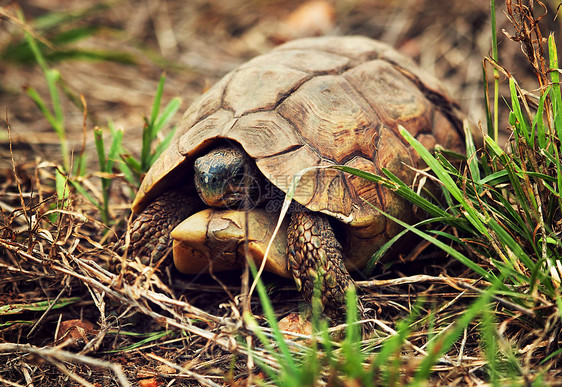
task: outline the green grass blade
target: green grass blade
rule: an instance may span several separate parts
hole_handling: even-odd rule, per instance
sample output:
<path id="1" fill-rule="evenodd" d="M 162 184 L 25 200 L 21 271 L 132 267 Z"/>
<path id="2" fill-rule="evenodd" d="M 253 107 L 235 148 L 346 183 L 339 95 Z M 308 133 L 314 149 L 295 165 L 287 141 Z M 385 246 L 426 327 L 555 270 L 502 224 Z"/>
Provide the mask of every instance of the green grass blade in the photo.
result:
<path id="1" fill-rule="evenodd" d="M 133 185 L 138 186 L 138 181 L 133 176 L 133 171 L 124 159 L 128 157 L 126 154 L 122 146 L 122 142 L 124 134 L 123 130 L 120 128 L 116 128 L 111 120 L 108 124 L 111 136 L 114 140 L 112 142 L 109 154 L 109 158 L 111 161 L 111 163 L 117 163 L 117 168 L 124 175 L 126 180 Z M 119 142 L 119 149 L 114 149 L 117 145 Z M 135 159 L 129 158 L 132 159 L 134 163 Z"/>
<path id="2" fill-rule="evenodd" d="M 181 99 L 178 97 L 174 97 L 165 107 L 157 118 L 156 122 L 154 124 L 155 129 L 155 133 L 160 132 L 168 123 L 171 119 L 178 111 L 181 105 Z"/>
<path id="3" fill-rule="evenodd" d="M 57 129 L 58 123 L 56 119 L 49 110 L 44 101 L 35 88 L 31 87 L 26 87 L 26 91 L 28 95 L 36 105 L 52 127 L 58 132 L 59 130 Z"/>
<path id="4" fill-rule="evenodd" d="M 141 348 L 150 343 L 155 342 L 167 336 L 175 334 L 175 332 L 171 330 L 166 330 L 158 332 L 158 331 L 154 332 L 150 332 L 147 337 L 139 341 L 129 345 L 119 348 L 101 352 L 106 354 L 117 353 L 121 353 L 135 351 Z M 118 333 L 123 334 L 122 331 Z"/>
<path id="5" fill-rule="evenodd" d="M 521 137 L 525 138 L 525 139 L 530 146 L 533 147 L 534 139 L 531 139 L 526 120 L 523 115 L 519 101 L 518 94 L 514 79 L 510 76 L 509 81 L 510 92 L 512 107 L 512 114 L 510 114 L 510 124 L 516 129 L 516 133 Z M 516 118 L 516 122 L 512 122 L 512 117 Z"/>
<path id="6" fill-rule="evenodd" d="M 511 186 L 519 203 L 527 203 L 530 199 L 534 209 L 537 205 L 533 194 L 529 196 L 525 195 L 524 189 L 521 185 L 520 180 L 520 176 L 522 176 L 522 172 L 519 166 L 513 162 L 509 155 L 501 149 L 497 143 L 487 136 L 485 136 L 485 141 L 488 147 L 500 161 L 507 172 Z M 532 219 L 529 209 L 527 205 L 520 206 L 525 213 L 525 219 Z"/>
<path id="7" fill-rule="evenodd" d="M 343 360 L 343 369 L 346 376 L 353 380 L 363 380 L 362 385 L 367 385 L 364 383 L 368 383 L 367 372 L 366 374 L 363 367 L 364 357 L 361 351 L 361 331 L 360 327 L 357 323 L 357 317 L 358 313 L 357 304 L 357 295 L 355 289 L 348 289 L 346 292 L 346 335 L 341 348 Z"/>
<path id="8" fill-rule="evenodd" d="M 408 229 L 404 229 L 388 241 L 376 251 L 368 261 L 366 266 L 363 270 L 366 275 L 371 275 L 375 267 L 377 262 L 382 258 L 391 247 L 409 231 Z M 431 218 L 429 219 L 425 219 L 411 226 L 415 228 L 419 228 L 427 224 L 442 222 L 446 221 L 442 218 Z"/>
<path id="9" fill-rule="evenodd" d="M 112 161 L 108 160 L 105 151 L 105 147 L 103 137 L 103 132 L 101 128 L 95 127 L 94 132 L 95 144 L 97 152 L 100 172 L 105 173 L 111 173 L 112 167 Z M 101 213 L 102 221 L 105 225 L 109 223 L 109 197 L 111 184 L 111 180 L 103 177 L 101 179 L 103 202 L 101 208 Z"/>
<path id="10" fill-rule="evenodd" d="M 102 172 L 106 172 L 106 159 L 102 129 L 97 126 L 94 130 L 94 140 L 98 158 L 99 170 Z"/>
<path id="11" fill-rule="evenodd" d="M 383 177 L 351 167 L 345 166 L 333 166 L 335 168 L 362 178 L 372 182 L 381 184 L 387 188 L 394 191 L 421 208 L 433 216 L 446 218 L 451 216 L 446 211 L 432 203 L 415 192 L 387 169 L 383 169 L 383 173 L 387 174 L 387 178 Z"/>
<path id="12" fill-rule="evenodd" d="M 496 220 L 490 218 L 487 223 L 490 227 L 496 234 L 504 247 L 509 249 L 510 257 L 517 260 L 517 261 L 521 260 L 529 269 L 533 269 L 535 267 L 535 263 L 531 259 L 524 251 L 521 247 L 519 243 L 505 230 L 505 228 L 498 224 Z"/>
<path id="13" fill-rule="evenodd" d="M 169 146 L 176 132 L 177 127 L 174 127 L 156 147 L 155 150 L 150 159 L 150 165 L 152 165 Z"/>
<path id="14" fill-rule="evenodd" d="M 502 169 L 502 170 L 493 173 L 490 171 L 487 173 L 485 173 L 483 179 L 482 177 L 479 183 L 483 186 L 486 185 L 492 186 L 495 186 L 509 182 L 509 176 L 507 172 L 507 171 Z"/>
<path id="15" fill-rule="evenodd" d="M 257 278 L 257 284 L 256 288 L 259 296 L 265 317 L 273 333 L 275 341 L 278 351 L 271 351 L 272 355 L 278 357 L 278 361 L 282 366 L 286 374 L 285 377 L 289 377 L 290 379 L 297 378 L 296 371 L 298 369 L 292 355 L 291 351 L 286 342 L 278 326 L 273 307 L 267 293 L 267 291 L 261 279 L 262 278 Z M 254 264 L 251 260 L 247 260 L 254 278 L 257 276 L 257 270 Z M 269 341 L 263 335 L 260 339 L 265 346 Z M 245 316 L 246 320 L 251 322 L 250 316 Z M 256 326 L 255 333 L 259 332 L 259 327 Z"/>
<path id="16" fill-rule="evenodd" d="M 122 161 L 117 164 L 117 169 L 122 173 L 126 180 L 131 186 L 138 187 L 140 184 L 140 180 L 137 175 L 132 171 L 136 170 L 128 163 L 135 164 L 133 163 L 137 161 L 126 155 L 120 155 Z M 135 194 L 133 191 L 132 195 L 134 196 Z"/>
<path id="17" fill-rule="evenodd" d="M 60 130 L 57 133 L 60 137 L 65 135 L 64 130 L 64 116 L 62 108 L 60 96 L 57 85 L 60 79 L 60 74 L 58 70 L 54 69 L 48 69 L 45 74 L 53 108 L 53 113 L 59 124 L 59 127 L 55 128 Z"/>
<path id="18" fill-rule="evenodd" d="M 143 173 L 148 170 L 149 166 L 150 166 L 149 161 L 152 141 L 151 132 L 151 127 L 145 116 L 144 123 L 142 133 L 142 142 L 140 160 L 140 167 L 138 170 L 139 174 Z"/>
<path id="19" fill-rule="evenodd" d="M 483 62 L 482 69 L 482 77 L 484 88 L 484 99 L 485 112 L 487 128 L 487 134 L 492 137 L 494 137 L 494 122 L 492 116 L 492 114 L 489 103 L 490 103 L 489 98 L 489 89 L 486 72 L 486 66 Z"/>
<path id="20" fill-rule="evenodd" d="M 122 143 L 124 132 L 121 128 L 116 130 L 112 130 L 110 131 L 112 139 L 106 162 L 107 163 L 106 172 L 112 172 L 112 169 L 115 162 L 119 160 L 119 155 L 122 149 Z"/>
<path id="21" fill-rule="evenodd" d="M 560 79 L 559 66 L 557 54 L 556 41 L 554 35 L 550 33 L 548 40 L 549 56 L 550 74 L 552 82 L 551 91 L 551 99 L 554 118 L 555 134 L 559 142 L 559 148 L 554 148 L 553 150 L 556 167 L 556 172 L 558 193 L 562 193 L 562 169 L 560 159 L 560 155 L 562 155 L 562 94 L 560 84 Z M 558 206 L 562 208 L 562 198 L 558 197 Z"/>
<path id="22" fill-rule="evenodd" d="M 550 34 L 548 39 L 549 57 L 549 63 L 551 71 L 550 74 L 552 82 L 551 88 L 553 97 L 552 100 L 555 124 L 556 131 L 558 139 L 562 139 L 562 93 L 560 87 L 560 78 L 558 61 L 556 43 L 554 35 Z M 562 153 L 562 148 L 559 149 L 560 153 Z"/>
<path id="23" fill-rule="evenodd" d="M 33 88 L 28 88 L 28 93 L 48 120 L 57 134 L 60 140 L 61 151 L 63 158 L 63 165 L 66 171 L 70 171 L 70 155 L 64 127 L 64 117 L 60 97 L 57 86 L 60 76 L 59 72 L 54 69 L 49 69 L 46 61 L 39 48 L 37 43 L 33 37 L 29 32 L 25 31 L 23 35 L 37 62 L 43 71 L 50 95 L 53 108 L 53 113 L 50 112 L 43 100 L 39 97 L 37 92 Z M 22 12 L 18 9 L 18 16 L 22 22 L 26 22 Z"/>
<path id="24" fill-rule="evenodd" d="M 494 196 L 501 206 L 504 207 L 500 209 L 506 212 L 497 212 L 500 208 L 492 208 L 488 205 L 489 211 L 494 211 L 498 219 L 505 223 L 503 228 L 508 229 L 515 233 L 519 235 L 527 236 L 526 240 L 531 234 L 524 219 L 521 216 L 519 212 L 517 212 L 512 203 L 510 203 L 509 199 L 504 197 L 501 192 Z"/>
<path id="25" fill-rule="evenodd" d="M 56 85 L 60 76 L 57 70 L 49 69 L 45 59 L 41 52 L 35 39 L 26 31 L 24 36 L 33 54 L 36 61 L 40 66 L 44 74 L 51 97 L 54 111 L 54 117 L 59 124 L 62 124 L 64 118 Z M 64 132 L 64 128 L 57 125 L 53 126 L 59 135 Z M 20 19 L 24 21 L 23 15 L 20 11 Z"/>
<path id="26" fill-rule="evenodd" d="M 456 243 L 456 244 L 460 246 L 464 245 L 464 242 L 458 237 L 449 233 L 437 230 L 429 230 L 428 232 L 434 235 L 446 238 Z"/>
<path id="27" fill-rule="evenodd" d="M 57 194 L 57 197 L 60 202 L 62 208 L 66 207 L 66 199 L 68 198 L 69 194 L 67 182 L 67 177 L 61 173 L 61 171 L 57 168 L 55 172 L 55 186 Z"/>
<path id="28" fill-rule="evenodd" d="M 387 364 L 394 355 L 399 355 L 403 344 L 412 330 L 414 322 L 422 310 L 423 300 L 418 298 L 414 304 L 410 313 L 406 318 L 397 322 L 396 327 L 396 335 L 390 335 L 384 342 L 380 350 L 376 355 L 370 367 L 371 369 L 371 373 L 376 374 L 383 367 Z"/>
<path id="29" fill-rule="evenodd" d="M 43 312 L 50 309 L 54 310 L 66 307 L 66 306 L 78 303 L 83 299 L 80 297 L 72 297 L 70 298 L 62 298 L 58 299 L 54 304 L 53 301 L 44 301 L 25 303 L 9 303 L 0 305 L 0 316 L 4 316 L 18 314 L 26 312 Z"/>
<path id="30" fill-rule="evenodd" d="M 137 160 L 127 153 L 121 153 L 120 155 L 122 160 L 124 161 L 125 165 L 127 165 L 132 171 L 139 172 L 141 171 L 141 165 L 138 160 Z M 140 172 L 139 175 L 140 177 Z"/>
<path id="31" fill-rule="evenodd" d="M 481 345 L 483 347 L 485 358 L 487 362 L 487 366 L 486 368 L 489 374 L 491 384 L 494 386 L 500 386 L 499 381 L 500 377 L 499 373 L 500 367 L 500 363 L 498 357 L 498 353 L 499 351 L 493 315 L 488 304 L 485 304 L 481 314 L 482 315 L 480 327 Z"/>
<path id="32" fill-rule="evenodd" d="M 478 160 L 476 153 L 476 147 L 474 141 L 468 122 L 464 120 L 463 125 L 463 129 L 465 134 L 466 150 L 467 157 L 468 161 L 468 165 L 472 179 L 472 180 L 476 182 L 480 182 L 480 170 Z"/>
<path id="33" fill-rule="evenodd" d="M 100 25 L 91 25 L 85 26 L 75 27 L 65 31 L 60 32 L 50 39 L 50 42 L 57 47 L 68 44 L 76 42 L 87 38 L 93 35 L 97 32 L 102 28 Z"/>
<path id="34" fill-rule="evenodd" d="M 493 136 L 494 140 L 498 140 L 499 136 L 499 71 L 495 66 L 493 70 L 494 80 L 494 107 L 493 130 L 493 134 L 489 133 L 490 136 Z M 496 9 L 495 0 L 490 0 L 491 19 L 492 49 L 492 58 L 495 63 L 498 63 L 499 56 L 498 55 L 497 29 L 496 24 Z M 485 78 L 484 82 L 487 86 L 487 81 Z"/>
<path id="35" fill-rule="evenodd" d="M 428 350 L 428 355 L 422 361 L 416 372 L 413 385 L 422 385 L 424 381 L 428 380 L 430 374 L 433 366 L 443 354 L 447 352 L 452 345 L 457 341 L 467 327 L 486 306 L 491 301 L 492 297 L 496 290 L 493 284 L 491 287 L 484 291 L 480 297 L 457 319 L 456 323 L 436 340 L 434 340 Z M 495 282 L 500 284 L 500 281 Z"/>
<path id="36" fill-rule="evenodd" d="M 544 108 L 548 95 L 551 94 L 551 86 L 548 86 L 544 93 L 541 95 L 535 116 L 533 120 L 532 129 L 532 138 L 535 138 L 535 132 L 538 143 L 538 148 L 542 150 L 546 148 L 547 144 L 547 131 L 543 121 L 543 116 Z"/>
<path id="37" fill-rule="evenodd" d="M 150 119 L 145 119 L 145 123 L 143 128 L 141 154 L 140 164 L 142 168 L 137 172 L 142 173 L 147 172 L 155 158 L 151 153 L 152 147 L 152 143 L 164 125 L 178 109 L 180 104 L 179 99 L 175 98 L 166 106 L 163 116 L 159 117 L 160 111 L 160 107 L 165 81 L 165 75 L 162 75 L 158 84 L 157 90 L 155 95 Z"/>
<path id="38" fill-rule="evenodd" d="M 491 282 L 493 282 L 496 278 L 494 274 L 487 271 L 467 257 L 455 249 L 432 236 L 412 226 L 373 206 L 375 208 L 384 215 L 404 228 L 405 228 L 422 238 L 430 242 L 450 255 L 482 277 Z"/>
<path id="39" fill-rule="evenodd" d="M 367 264 L 363 270 L 364 273 L 369 276 L 373 273 L 376 265 L 380 260 L 394 244 L 408 232 L 408 229 L 403 230 L 388 241 L 375 252 L 368 261 Z"/>
<path id="40" fill-rule="evenodd" d="M 562 164 L 560 161 L 560 157 L 556 157 L 556 178 L 558 185 L 558 191 L 554 194 L 557 196 L 558 200 L 558 208 L 562 208 Z"/>
<path id="41" fill-rule="evenodd" d="M 69 181 L 79 194 L 80 193 L 83 196 L 99 210 L 101 211 L 102 207 L 98 200 L 92 195 L 78 182 L 71 180 Z"/>
<path id="42" fill-rule="evenodd" d="M 163 92 L 165 81 L 165 76 L 163 73 L 160 78 L 154 100 L 150 118 L 150 125 L 153 126 L 155 125 L 157 117 L 158 117 L 160 109 L 161 98 L 163 94 Z M 152 137 L 156 133 L 150 133 Z"/>
<path id="43" fill-rule="evenodd" d="M 33 36 L 26 31 L 24 34 L 25 39 L 35 58 L 35 59 L 45 74 L 48 69 L 47 64 Z M 21 21 L 25 23 L 25 19 L 23 13 L 18 9 L 18 17 Z"/>
<path id="44" fill-rule="evenodd" d="M 66 10 L 61 12 L 51 12 L 39 15 L 33 20 L 35 28 L 42 30 L 53 30 L 63 25 L 67 25 L 73 22 L 81 22 L 85 19 L 89 18 L 111 8 L 111 2 L 93 2 L 90 6 L 71 11 Z"/>
<path id="45" fill-rule="evenodd" d="M 400 132 L 403 136 L 423 159 L 436 175 L 445 187 L 446 190 L 461 204 L 467 219 L 476 229 L 480 233 L 489 237 L 488 231 L 480 218 L 479 213 L 474 208 L 466 199 L 463 193 L 450 176 L 444 169 L 440 163 L 431 155 L 429 151 L 410 134 L 404 127 L 400 126 Z"/>

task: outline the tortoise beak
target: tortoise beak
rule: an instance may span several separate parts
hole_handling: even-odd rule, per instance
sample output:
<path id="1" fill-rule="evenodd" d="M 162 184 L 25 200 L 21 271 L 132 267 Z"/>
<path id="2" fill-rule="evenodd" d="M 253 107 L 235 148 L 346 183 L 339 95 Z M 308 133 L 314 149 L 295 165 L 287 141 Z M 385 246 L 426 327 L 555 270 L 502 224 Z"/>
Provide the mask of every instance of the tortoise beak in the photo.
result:
<path id="1" fill-rule="evenodd" d="M 201 173 L 195 172 L 195 185 L 199 196 L 208 206 L 215 207 L 238 208 L 242 205 L 245 199 L 249 194 L 247 185 L 246 183 L 227 178 L 215 173 Z"/>
<path id="2" fill-rule="evenodd" d="M 196 172 L 194 179 L 197 192 L 199 196 L 207 205 L 215 207 L 221 207 L 224 196 L 224 185 L 219 183 L 219 179 L 211 174 L 204 173 L 202 174 Z"/>

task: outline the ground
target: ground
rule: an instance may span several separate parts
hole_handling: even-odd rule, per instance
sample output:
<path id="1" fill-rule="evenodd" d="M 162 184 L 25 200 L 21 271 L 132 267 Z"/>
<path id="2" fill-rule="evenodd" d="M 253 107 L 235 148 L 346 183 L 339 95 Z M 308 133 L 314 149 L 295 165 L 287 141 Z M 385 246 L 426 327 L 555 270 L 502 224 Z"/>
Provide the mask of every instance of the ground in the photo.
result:
<path id="1" fill-rule="evenodd" d="M 78 384 L 111 385 L 120 371 L 131 383 L 160 385 L 175 378 L 179 385 L 240 384 L 265 376 L 252 367 L 243 343 L 236 343 L 234 332 L 241 328 L 244 338 L 252 337 L 240 325 L 240 314 L 246 306 L 239 296 L 244 286 L 240 273 L 196 278 L 180 276 L 171 269 L 165 269 L 162 281 L 144 268 L 131 267 L 138 280 L 114 276 L 103 267 L 111 244 L 124 231 L 133 194 L 137 188 L 118 173 L 113 175 L 108 224 L 103 224 L 99 209 L 74 189 L 64 212 L 55 213 L 55 167 L 63 165 L 59 136 L 26 91 L 33 88 L 48 101 L 49 92 L 41 67 L 35 62 L 23 39 L 23 29 L 51 48 L 45 50 L 49 66 L 60 73 L 66 140 L 75 158 L 81 151 L 89 156 L 82 183 L 93 196 L 100 198 L 100 176 L 95 155 L 94 127 L 103 128 L 106 144 L 110 139 L 108 121 L 123 131 L 125 148 L 138 158 L 144 117 L 149 116 L 161 73 L 167 75 L 161 105 L 180 96 L 181 108 L 161 137 L 181 118 L 181 113 L 194 99 L 233 68 L 251 58 L 295 37 L 321 35 L 364 35 L 390 43 L 443 81 L 474 123 L 486 122 L 482 73 L 483 58 L 491 55 L 490 2 L 482 0 L 448 1 L 446 6 L 430 0 L 313 2 L 217 0 L 209 1 L 79 1 L 36 0 L 3 2 L 0 9 L 0 104 L 6 129 L 0 133 L 0 273 L 0 356 L 7 361 L 0 368 L 0 382 L 10 385 L 74 385 Z M 435 251 L 427 249 L 406 258 L 378 276 L 377 288 L 363 297 L 390 327 L 409 313 L 412 304 L 423 294 L 426 311 L 447 307 L 461 311 L 476 295 L 438 276 L 444 274 L 470 282 L 465 267 Z M 475 383 L 486 379 L 481 354 L 469 330 L 458 352 L 449 354 L 451 360 L 463 357 L 462 367 L 453 361 L 437 369 L 432 384 Z M 536 89 L 536 79 L 519 46 L 500 31 L 515 32 L 503 12 L 505 4 L 498 1 L 499 61 L 518 81 L 523 88 Z M 303 307 L 292 282 L 269 276 L 264 277 L 277 315 L 282 317 Z M 403 356 L 405 381 L 426 338 L 420 334 Z M 541 22 L 545 37 L 561 28 L 557 18 L 555 1 Z M 502 142 L 509 136 L 508 109 L 501 107 Z M 264 322 L 258 297 L 253 297 L 250 304 L 260 323 Z M 17 23 L 16 10 L 22 11 L 28 24 Z M 65 33 L 77 35 L 82 30 L 85 37 L 65 40 Z M 403 276 L 409 279 L 402 284 L 389 280 Z M 493 79 L 491 67 L 486 67 L 488 83 Z M 60 352 L 44 352 L 63 343 Z M 81 94 L 87 106 L 87 118 L 80 100 Z M 503 76 L 499 79 L 504 88 L 508 87 Z M 55 299 L 57 307 L 47 307 Z"/>

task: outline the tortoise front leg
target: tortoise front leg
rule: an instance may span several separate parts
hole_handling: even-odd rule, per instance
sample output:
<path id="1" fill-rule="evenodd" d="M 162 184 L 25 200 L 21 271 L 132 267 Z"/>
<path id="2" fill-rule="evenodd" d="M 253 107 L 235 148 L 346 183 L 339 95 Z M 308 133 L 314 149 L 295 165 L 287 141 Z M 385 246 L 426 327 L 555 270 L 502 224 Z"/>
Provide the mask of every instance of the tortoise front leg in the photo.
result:
<path id="1" fill-rule="evenodd" d="M 289 268 L 292 273 L 298 288 L 303 294 L 306 301 L 310 303 L 313 298 L 315 286 L 320 286 L 321 303 L 325 314 L 334 321 L 339 323 L 345 321 L 346 302 L 345 298 L 346 290 L 355 286 L 354 282 L 344 264 L 341 244 L 338 242 L 326 215 L 316 212 L 299 211 L 292 213 L 287 235 Z M 358 299 L 358 308 L 361 314 L 360 318 L 364 318 L 364 311 L 361 303 Z"/>
<path id="2" fill-rule="evenodd" d="M 171 249 L 173 240 L 170 235 L 172 230 L 182 221 L 197 211 L 202 204 L 198 198 L 188 193 L 184 190 L 172 190 L 163 194 L 143 210 L 133 222 L 130 228 L 130 242 L 128 250 L 128 256 L 132 257 L 136 256 L 140 258 L 142 263 L 146 265 L 159 261 Z M 116 251 L 121 254 L 124 254 L 125 240 L 125 235 L 116 243 Z"/>

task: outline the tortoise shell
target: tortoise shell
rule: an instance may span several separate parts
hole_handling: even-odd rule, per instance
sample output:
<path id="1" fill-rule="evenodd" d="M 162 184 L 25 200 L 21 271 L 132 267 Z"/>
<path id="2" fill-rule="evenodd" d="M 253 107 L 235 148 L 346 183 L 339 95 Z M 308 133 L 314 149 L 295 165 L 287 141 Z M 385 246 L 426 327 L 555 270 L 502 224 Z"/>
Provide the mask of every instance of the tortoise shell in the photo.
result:
<path id="1" fill-rule="evenodd" d="M 435 78 L 421 70 L 408 58 L 387 45 L 364 37 L 323 37 L 296 40 L 285 44 L 264 55 L 256 57 L 225 76 L 197 100 L 186 112 L 170 146 L 149 170 L 133 203 L 133 210 L 138 213 L 151 201 L 163 192 L 192 180 L 192 167 L 194 159 L 218 142 L 235 142 L 252 158 L 263 175 L 285 193 L 296 175 L 306 167 L 344 165 L 381 175 L 384 167 L 408 184 L 412 183 L 415 174 L 409 166 L 418 167 L 418 157 L 399 133 L 398 126 L 402 125 L 430 150 L 437 144 L 456 151 L 463 150 L 462 122 L 458 108 Z M 314 168 L 304 174 L 292 198 L 309 209 L 331 215 L 347 225 L 344 251 L 349 244 L 362 244 L 371 251 L 379 247 L 398 232 L 399 227 L 378 212 L 377 208 L 406 221 L 412 221 L 412 207 L 398 196 L 378 185 L 332 168 Z M 353 249 L 358 266 L 365 260 L 363 246 Z"/>

